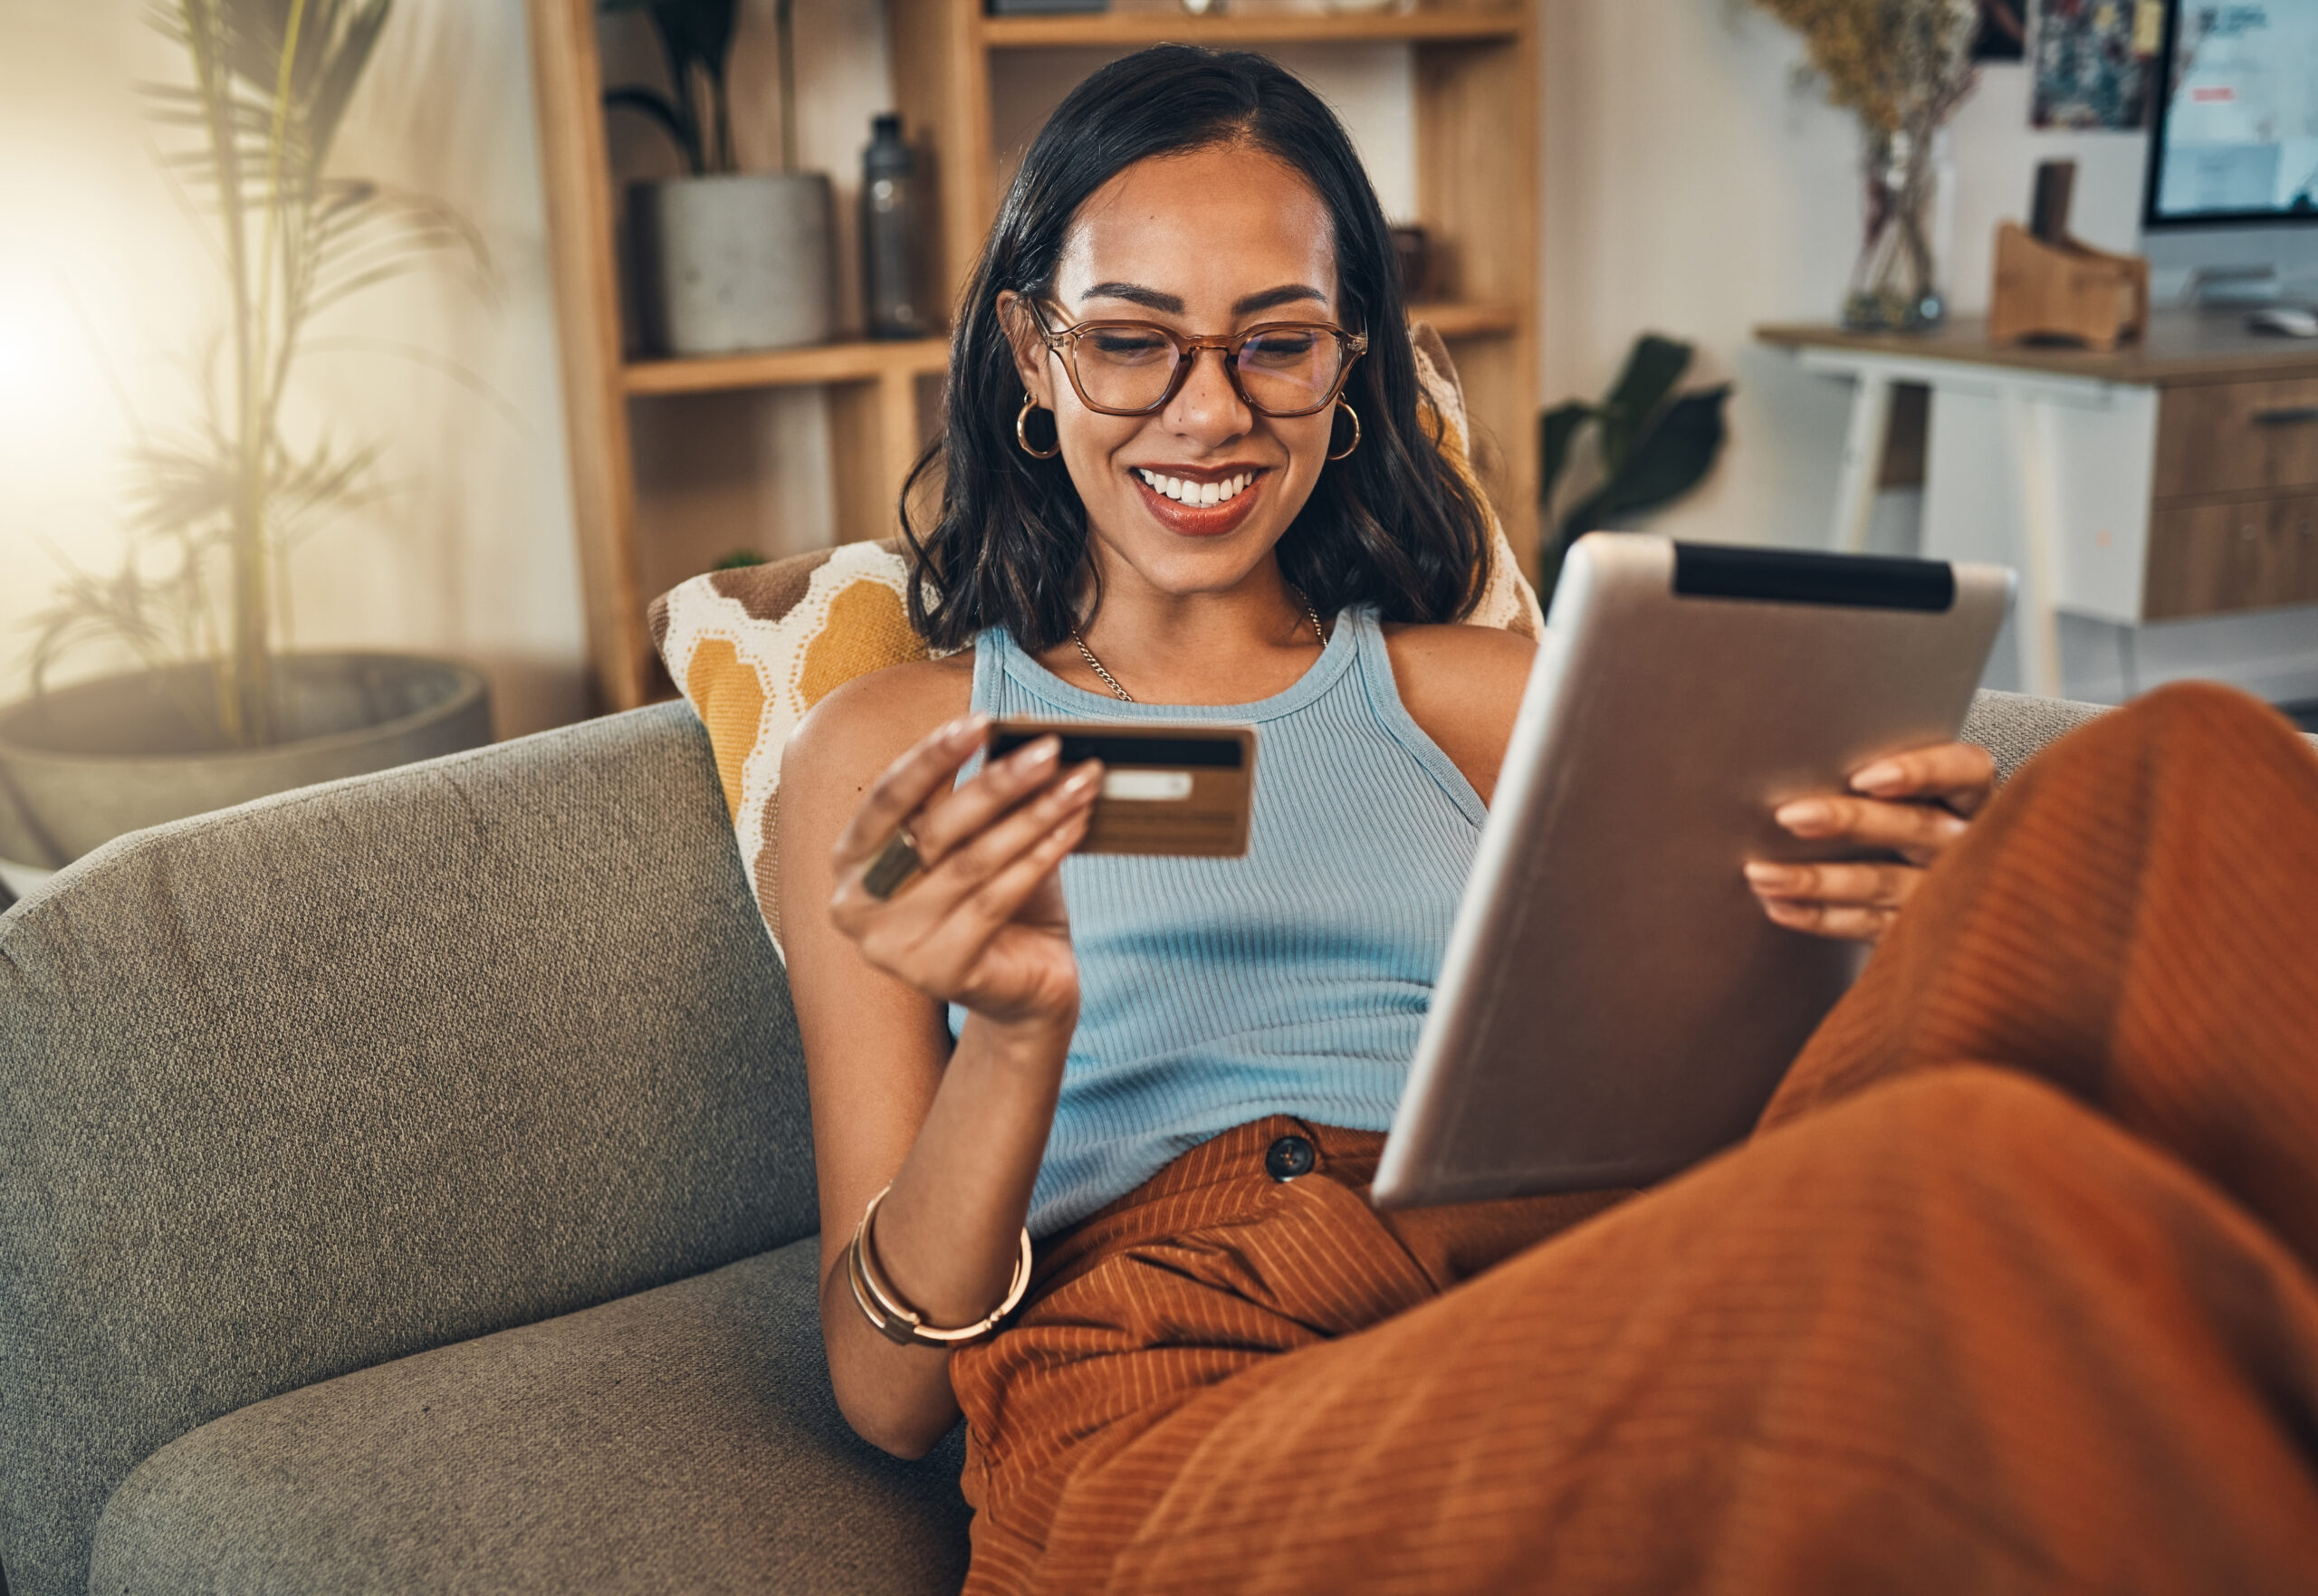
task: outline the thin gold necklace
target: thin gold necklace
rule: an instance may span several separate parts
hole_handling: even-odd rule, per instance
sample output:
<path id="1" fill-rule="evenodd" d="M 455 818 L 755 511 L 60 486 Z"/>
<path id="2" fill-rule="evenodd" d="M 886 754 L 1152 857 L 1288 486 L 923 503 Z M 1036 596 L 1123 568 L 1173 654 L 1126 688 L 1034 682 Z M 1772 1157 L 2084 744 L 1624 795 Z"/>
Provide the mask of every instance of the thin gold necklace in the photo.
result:
<path id="1" fill-rule="evenodd" d="M 1087 645 L 1075 625 L 1069 629 L 1072 639 L 1082 657 L 1096 675 L 1123 702 L 1137 702 L 1111 674 Z M 1324 652 L 1327 644 L 1326 634 L 1317 612 L 1299 590 L 1298 594 L 1320 646 Z"/>

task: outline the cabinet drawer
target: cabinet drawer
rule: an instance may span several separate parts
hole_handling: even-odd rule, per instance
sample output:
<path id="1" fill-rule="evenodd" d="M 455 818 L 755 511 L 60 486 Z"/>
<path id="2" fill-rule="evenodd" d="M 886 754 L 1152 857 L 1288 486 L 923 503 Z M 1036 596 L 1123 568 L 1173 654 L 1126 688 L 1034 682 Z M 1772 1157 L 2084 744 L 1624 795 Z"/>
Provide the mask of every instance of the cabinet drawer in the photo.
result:
<path id="1" fill-rule="evenodd" d="M 2285 605 L 2318 602 L 2318 494 L 2238 503 L 2160 509 L 2151 517 L 2143 616 L 2149 620 L 2181 618 Z"/>
<path id="2" fill-rule="evenodd" d="M 2203 495 L 2318 486 L 2318 377 L 2180 386 L 2165 388 L 2161 398 L 2154 492 L 2160 501 Z"/>

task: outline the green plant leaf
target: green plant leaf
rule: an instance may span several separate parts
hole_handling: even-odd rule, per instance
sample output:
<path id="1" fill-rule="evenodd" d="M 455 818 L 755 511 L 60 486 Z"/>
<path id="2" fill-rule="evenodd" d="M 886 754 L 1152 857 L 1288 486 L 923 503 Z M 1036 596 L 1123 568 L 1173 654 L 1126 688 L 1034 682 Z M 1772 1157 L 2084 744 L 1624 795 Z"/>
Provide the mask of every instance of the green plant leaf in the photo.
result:
<path id="1" fill-rule="evenodd" d="M 289 72 L 287 121 L 295 126 L 295 138 L 285 139 L 285 170 L 311 177 L 323 167 L 347 109 L 391 12 L 391 0 L 182 0 L 182 17 L 162 31 L 185 43 L 194 29 L 207 29 L 221 43 L 221 62 L 229 76 L 221 90 L 263 108 L 270 122 L 294 9 L 298 41 Z"/>
<path id="2" fill-rule="evenodd" d="M 1583 402 L 1572 400 L 1546 413 L 1540 419 L 1540 474 L 1539 504 L 1549 505 L 1576 439 L 1584 425 L 1596 416 L 1594 408 Z"/>
<path id="3" fill-rule="evenodd" d="M 1691 345 L 1653 334 L 1645 334 L 1636 340 L 1622 374 L 1604 401 L 1600 414 L 1602 451 L 1605 473 L 1614 477 L 1622 471 L 1629 453 L 1689 369 L 1694 352 Z"/>
<path id="4" fill-rule="evenodd" d="M 332 18 L 332 43 L 322 58 L 305 98 L 305 136 L 304 171 L 317 176 L 325 164 L 345 115 L 390 14 L 390 0 L 370 0 L 349 15 Z"/>
<path id="5" fill-rule="evenodd" d="M 700 148 L 698 133 L 682 107 L 656 91 L 637 85 L 608 90 L 602 98 L 607 109 L 627 109 L 643 114 L 661 127 L 670 137 L 693 175 L 704 175 L 704 155 Z"/>
<path id="6" fill-rule="evenodd" d="M 685 65 L 697 63 L 704 67 L 719 84 L 723 82 L 737 26 L 739 0 L 658 0 L 649 8 L 652 19 L 668 45 L 673 63 L 679 55 Z"/>
<path id="7" fill-rule="evenodd" d="M 1662 507 L 1691 491 L 1710 472 L 1727 438 L 1726 406 L 1732 387 L 1726 385 L 1681 397 L 1668 404 L 1632 446 L 1623 467 L 1573 507 L 1540 544 L 1536 585 L 1541 602 L 1549 604 L 1570 546 L 1580 537 L 1613 522 Z"/>
<path id="8" fill-rule="evenodd" d="M 363 179 L 330 179 L 318 187 L 306 250 L 309 260 L 305 307 L 309 313 L 319 311 L 364 287 L 417 267 L 424 258 L 448 253 L 471 273 L 471 285 L 487 302 L 493 295 L 495 276 L 485 239 L 471 222 L 440 201 Z"/>
<path id="9" fill-rule="evenodd" d="M 1684 496 L 1700 483 L 1712 468 L 1727 436 L 1724 411 L 1731 388 L 1726 385 L 1684 396 L 1667 407 L 1658 422 L 1635 445 L 1624 470 L 1607 483 L 1594 502 L 1595 525 L 1653 510 Z"/>
<path id="10" fill-rule="evenodd" d="M 597 0 L 599 14 L 642 11 L 650 23 L 663 56 L 670 90 L 661 101 L 669 114 L 665 119 L 694 175 L 733 169 L 730 133 L 728 65 L 738 23 L 739 0 Z M 606 96 L 607 105 L 622 104 L 656 117 L 659 111 L 637 100 L 615 100 L 618 90 Z M 709 102 L 705 116 L 698 101 L 703 88 Z"/>

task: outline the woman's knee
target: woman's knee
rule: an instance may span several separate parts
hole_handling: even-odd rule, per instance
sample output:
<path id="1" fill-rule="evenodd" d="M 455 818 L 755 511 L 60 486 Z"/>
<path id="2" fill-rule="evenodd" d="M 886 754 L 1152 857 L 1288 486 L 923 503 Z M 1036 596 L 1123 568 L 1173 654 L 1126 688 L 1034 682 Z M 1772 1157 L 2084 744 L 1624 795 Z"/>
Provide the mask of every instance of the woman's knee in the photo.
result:
<path id="1" fill-rule="evenodd" d="M 2298 732 L 2275 708 L 2237 688 L 2213 682 L 2188 681 L 2164 685 L 2092 721 L 2055 746 L 2055 750 L 2109 756 L 2128 755 L 2136 762 L 2177 760 L 2201 772 L 2241 750 L 2289 750 L 2302 741 Z"/>
<path id="2" fill-rule="evenodd" d="M 2014 1236 L 2056 1219 L 2064 1227 L 2082 1219 L 2086 1195 L 2096 1190 L 2113 1201 L 2122 1187 L 2146 1184 L 2154 1173 L 2193 1179 L 2093 1108 L 2042 1078 L 1996 1065 L 1967 1062 L 1916 1068 L 1759 1138 L 1748 1150 L 1784 1171 L 1782 1184 L 1808 1190 L 1813 1207 L 1859 1216 L 1859 1222 L 1947 1232 L 1994 1223 Z"/>

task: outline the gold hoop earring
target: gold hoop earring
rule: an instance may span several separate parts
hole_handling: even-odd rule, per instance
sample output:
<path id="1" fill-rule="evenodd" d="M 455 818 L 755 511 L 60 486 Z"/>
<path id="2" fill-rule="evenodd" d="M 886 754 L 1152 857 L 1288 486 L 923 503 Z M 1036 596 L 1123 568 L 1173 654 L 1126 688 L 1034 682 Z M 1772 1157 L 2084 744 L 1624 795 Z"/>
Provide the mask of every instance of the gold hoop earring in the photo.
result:
<path id="1" fill-rule="evenodd" d="M 1326 457 L 1331 462 L 1339 461 L 1348 456 L 1358 448 L 1362 435 L 1360 420 L 1355 410 L 1346 401 L 1339 397 L 1336 403 L 1338 408 L 1350 417 L 1354 425 L 1354 432 L 1351 441 L 1340 451 L 1331 453 Z"/>
<path id="2" fill-rule="evenodd" d="M 1026 393 L 1022 406 L 1018 415 L 1015 430 L 1020 447 L 1031 457 L 1041 460 L 1052 459 L 1060 453 L 1058 435 L 1054 445 L 1043 451 L 1033 447 L 1027 437 L 1027 422 L 1037 406 L 1035 399 Z"/>

